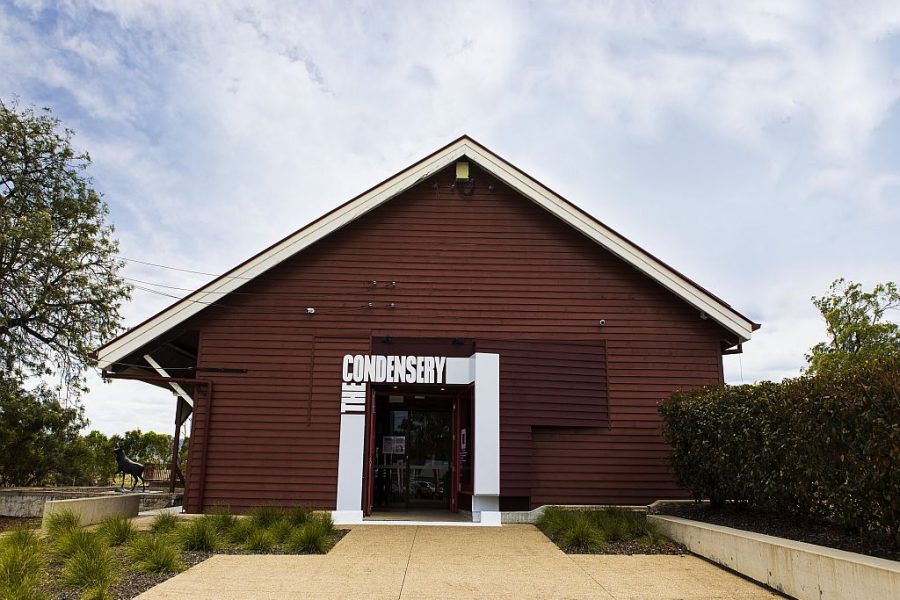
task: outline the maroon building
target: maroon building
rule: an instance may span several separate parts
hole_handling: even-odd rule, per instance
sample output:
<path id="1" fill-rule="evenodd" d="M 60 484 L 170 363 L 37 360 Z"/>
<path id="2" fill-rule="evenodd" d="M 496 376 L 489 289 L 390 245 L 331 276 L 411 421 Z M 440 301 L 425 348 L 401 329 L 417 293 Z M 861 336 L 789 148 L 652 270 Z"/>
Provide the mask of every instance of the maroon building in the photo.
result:
<path id="1" fill-rule="evenodd" d="M 484 522 L 499 521 L 501 511 L 529 510 L 547 504 L 645 504 L 661 498 L 684 497 L 668 464 L 668 449 L 661 437 L 656 405 L 675 389 L 723 382 L 722 354 L 737 351 L 758 326 L 730 306 L 468 137 L 462 137 L 287 237 L 99 349 L 96 356 L 107 375 L 135 378 L 172 389 L 178 397 L 178 423 L 193 414 L 184 506 L 189 513 L 223 505 L 238 511 L 263 504 L 312 505 L 333 509 L 339 522 L 389 512 L 434 510 L 469 513 Z"/>

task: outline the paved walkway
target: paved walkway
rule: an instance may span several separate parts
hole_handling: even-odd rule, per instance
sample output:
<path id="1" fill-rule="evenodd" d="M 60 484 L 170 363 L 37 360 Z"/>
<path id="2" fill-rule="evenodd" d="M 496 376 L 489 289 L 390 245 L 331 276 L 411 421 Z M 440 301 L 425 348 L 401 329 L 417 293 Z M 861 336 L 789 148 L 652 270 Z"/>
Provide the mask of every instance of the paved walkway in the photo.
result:
<path id="1" fill-rule="evenodd" d="M 503 599 L 600 599 L 604 600 L 659 599 L 750 600 L 779 597 L 764 589 L 693 556 L 601 556 L 564 554 L 532 525 L 514 525 L 497 528 L 371 526 L 356 526 L 325 556 L 296 556 L 274 555 L 252 556 L 218 555 L 142 594 L 139 600 L 188 599 L 431 599 L 480 598 Z"/>

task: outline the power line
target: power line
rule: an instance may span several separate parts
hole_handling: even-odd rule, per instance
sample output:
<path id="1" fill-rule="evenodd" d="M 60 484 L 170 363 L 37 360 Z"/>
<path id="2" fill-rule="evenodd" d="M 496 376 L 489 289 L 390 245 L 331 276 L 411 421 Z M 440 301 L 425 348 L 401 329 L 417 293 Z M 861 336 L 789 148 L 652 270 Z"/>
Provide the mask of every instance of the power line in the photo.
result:
<path id="1" fill-rule="evenodd" d="M 242 307 L 228 304 L 224 304 L 219 301 L 209 301 L 195 300 L 187 297 L 183 297 L 139 285 L 134 285 L 135 289 L 171 298 L 179 301 L 183 301 L 208 306 L 213 306 L 236 309 L 249 309 L 256 313 L 269 314 L 283 314 L 287 315 L 302 314 L 307 314 L 311 315 L 320 313 L 327 314 L 372 309 L 376 308 L 376 303 L 372 302 L 360 306 L 346 307 L 336 307 L 323 309 L 315 308 L 314 313 L 309 313 L 306 307 L 298 308 L 292 308 L 272 306 L 254 306 Z"/>
<path id="2" fill-rule="evenodd" d="M 191 292 L 202 291 L 206 294 L 215 294 L 245 296 L 280 296 L 296 298 L 307 298 L 312 297 L 308 294 L 303 294 L 299 292 L 272 291 L 258 292 L 235 291 L 219 290 L 203 290 L 203 288 L 189 288 L 123 276 L 122 279 L 130 282 L 173 290 Z M 371 291 L 373 289 L 369 282 L 361 282 L 365 285 L 360 286 L 359 290 L 352 292 L 347 292 L 344 294 L 358 294 Z M 339 281 L 327 280 L 318 280 L 324 283 L 343 283 Z M 326 292 L 329 296 L 335 295 L 331 289 Z M 315 280 L 303 280 L 307 283 Z M 142 286 L 134 286 L 142 290 Z M 348 283 L 357 283 L 355 282 L 345 282 Z"/>
<path id="3" fill-rule="evenodd" d="M 120 256 L 119 258 L 128 262 L 136 263 L 170 270 L 208 276 L 232 279 L 250 280 L 252 277 L 230 276 L 207 272 L 176 267 L 125 257 Z"/>

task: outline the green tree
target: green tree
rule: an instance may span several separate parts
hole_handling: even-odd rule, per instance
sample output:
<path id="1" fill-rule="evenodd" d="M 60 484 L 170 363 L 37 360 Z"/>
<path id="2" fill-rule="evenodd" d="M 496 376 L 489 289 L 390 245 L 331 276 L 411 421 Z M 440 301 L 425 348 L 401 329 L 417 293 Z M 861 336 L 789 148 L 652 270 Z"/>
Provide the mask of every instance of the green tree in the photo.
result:
<path id="1" fill-rule="evenodd" d="M 113 442 L 101 432 L 95 430 L 81 437 L 77 441 L 81 451 L 78 453 L 77 472 L 76 482 L 81 485 L 105 485 L 109 484 L 117 467 L 113 450 Z"/>
<path id="2" fill-rule="evenodd" d="M 900 293 L 895 283 L 891 282 L 876 285 L 871 292 L 864 291 L 861 284 L 838 279 L 831 284 L 827 296 L 811 298 L 814 304 L 820 311 L 825 321 L 829 340 L 814 346 L 806 357 L 809 363 L 807 373 L 816 374 L 834 371 L 855 364 L 882 360 L 889 356 L 900 354 L 900 325 L 887 319 L 887 314 L 900 307 Z"/>
<path id="3" fill-rule="evenodd" d="M 113 227 L 106 222 L 108 209 L 85 172 L 90 163 L 89 154 L 77 152 L 72 143 L 72 130 L 62 128 L 47 108 L 40 112 L 0 102 L 0 379 L 20 379 L 30 376 L 57 375 L 67 391 L 77 394 L 83 387 L 83 369 L 91 363 L 89 352 L 119 331 L 121 304 L 130 297 L 130 288 L 117 273 L 124 264 L 116 258 L 118 243 L 113 237 Z"/>
<path id="4" fill-rule="evenodd" d="M 70 408 L 63 406 L 54 392 L 45 386 L 32 390 L 25 390 L 16 380 L 0 378 L 0 486 L 27 486 L 47 484 L 72 484 L 77 470 L 79 447 L 77 443 L 78 433 L 86 424 L 81 407 Z"/>
<path id="5" fill-rule="evenodd" d="M 168 464 L 171 460 L 172 436 L 149 431 L 144 433 L 139 429 L 127 431 L 124 435 L 113 435 L 111 441 L 113 447 L 118 446 L 122 447 L 126 455 L 133 460 L 146 464 L 152 463 L 157 464 Z"/>
<path id="6" fill-rule="evenodd" d="M 187 463 L 189 451 L 190 443 L 190 436 L 186 436 L 182 438 L 179 450 L 179 466 L 182 472 L 182 474 L 186 474 L 187 470 Z"/>

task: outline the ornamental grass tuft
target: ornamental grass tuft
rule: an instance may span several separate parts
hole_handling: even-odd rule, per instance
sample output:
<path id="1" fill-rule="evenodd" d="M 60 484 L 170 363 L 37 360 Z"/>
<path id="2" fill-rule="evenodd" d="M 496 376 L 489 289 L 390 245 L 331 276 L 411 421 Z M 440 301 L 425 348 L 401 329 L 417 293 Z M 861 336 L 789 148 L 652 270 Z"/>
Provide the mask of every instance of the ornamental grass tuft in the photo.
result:
<path id="1" fill-rule="evenodd" d="M 655 524 L 648 521 L 642 512 L 614 507 L 595 510 L 575 510 L 556 507 L 547 507 L 535 525 L 567 553 L 592 553 L 603 552 L 608 543 L 623 542 L 635 542 L 647 548 L 657 548 L 671 545 L 670 541 L 663 535 Z"/>
<path id="2" fill-rule="evenodd" d="M 258 529 L 249 517 L 238 518 L 228 535 L 228 539 L 235 544 L 241 545 L 245 543 L 250 534 Z"/>
<path id="3" fill-rule="evenodd" d="M 156 534 L 164 534 L 174 532 L 178 527 L 178 519 L 173 513 L 164 512 L 156 515 L 151 523 L 150 528 L 151 531 Z"/>
<path id="4" fill-rule="evenodd" d="M 51 513 L 47 516 L 46 523 L 46 530 L 47 534 L 51 540 L 56 540 L 64 533 L 77 528 L 81 527 L 80 517 L 70 510 L 62 510 Z"/>
<path id="5" fill-rule="evenodd" d="M 321 554 L 327 552 L 333 541 L 336 534 L 330 515 L 315 514 L 302 526 L 294 530 L 287 539 L 286 546 L 289 551 L 295 553 L 312 553 Z"/>
<path id="6" fill-rule="evenodd" d="M 34 532 L 22 529 L 13 531 L 0 539 L 0 598 L 8 600 L 42 600 L 48 597 L 41 589 L 45 566 L 41 542 Z"/>
<path id="7" fill-rule="evenodd" d="M 306 507 L 292 507 L 287 513 L 287 519 L 292 525 L 297 526 L 305 524 L 310 518 L 313 513 L 313 509 Z"/>
<path id="8" fill-rule="evenodd" d="M 184 568 L 180 553 L 175 545 L 174 546 L 170 537 L 164 534 L 137 536 L 128 546 L 128 556 L 137 571 L 150 574 L 169 573 L 181 572 Z"/>
<path id="9" fill-rule="evenodd" d="M 612 507 L 589 512 L 596 524 L 609 542 L 632 540 L 644 534 L 646 529 L 647 521 L 642 513 L 618 507 Z"/>
<path id="10" fill-rule="evenodd" d="M 578 511 L 568 527 L 559 534 L 559 543 L 566 552 L 573 553 L 595 553 L 603 549 L 606 544 L 606 537 L 593 521 L 590 516 Z"/>
<path id="11" fill-rule="evenodd" d="M 250 512 L 250 518 L 256 527 L 264 529 L 270 527 L 279 521 L 285 519 L 285 512 L 280 508 L 272 506 L 261 506 L 254 509 Z"/>
<path id="12" fill-rule="evenodd" d="M 137 531 L 131 520 L 121 515 L 113 515 L 104 519 L 100 524 L 97 530 L 101 537 L 105 539 L 108 545 L 113 546 L 119 546 L 129 541 L 136 535 Z"/>
<path id="13" fill-rule="evenodd" d="M 177 530 L 178 539 L 182 548 L 186 550 L 197 551 L 211 552 L 217 549 L 221 546 L 221 542 L 220 537 L 212 521 L 204 518 L 199 518 L 189 522 Z"/>
<path id="14" fill-rule="evenodd" d="M 284 543 L 295 528 L 295 526 L 289 521 L 285 519 L 276 522 L 266 530 L 271 534 L 276 543 Z"/>
<path id="15" fill-rule="evenodd" d="M 536 522 L 537 527 L 553 540 L 567 527 L 569 521 L 567 516 L 570 511 L 566 511 L 558 507 L 552 506 L 546 507 Z"/>
<path id="16" fill-rule="evenodd" d="M 254 529 L 248 536 L 243 545 L 245 549 L 255 552 L 269 552 L 275 545 L 276 541 L 271 531 L 266 529 Z"/>
<path id="17" fill-rule="evenodd" d="M 235 515 L 231 514 L 227 507 L 216 507 L 203 517 L 211 522 L 219 534 L 225 535 L 229 533 L 237 521 L 237 517 Z"/>
<path id="18" fill-rule="evenodd" d="M 62 581 L 65 586 L 82 590 L 82 598 L 105 598 L 110 596 L 109 590 L 115 581 L 115 559 L 110 549 L 94 537 L 95 542 L 78 547 L 72 555 L 66 559 L 62 571 Z"/>
<path id="19" fill-rule="evenodd" d="M 56 540 L 52 542 L 52 550 L 54 555 L 60 559 L 67 559 L 79 551 L 104 546 L 104 543 L 97 533 L 91 532 L 80 528 L 67 530 L 60 534 Z"/>

